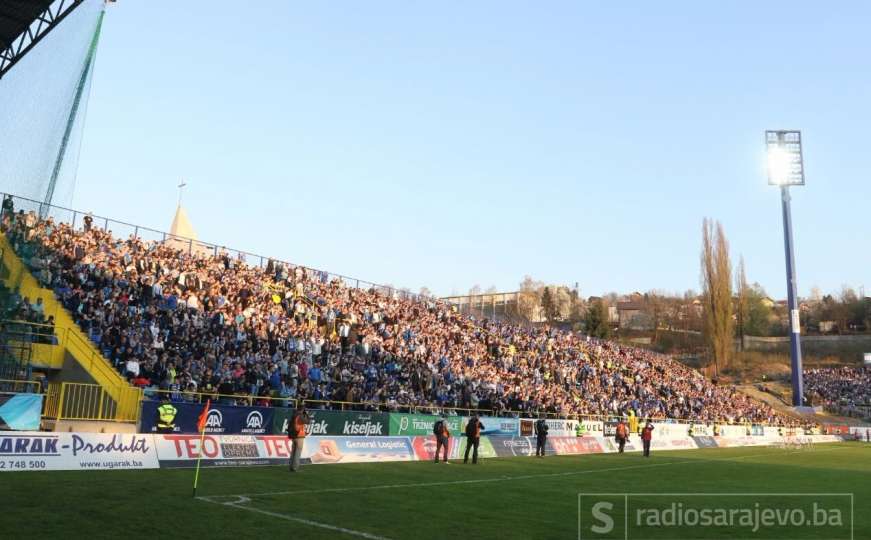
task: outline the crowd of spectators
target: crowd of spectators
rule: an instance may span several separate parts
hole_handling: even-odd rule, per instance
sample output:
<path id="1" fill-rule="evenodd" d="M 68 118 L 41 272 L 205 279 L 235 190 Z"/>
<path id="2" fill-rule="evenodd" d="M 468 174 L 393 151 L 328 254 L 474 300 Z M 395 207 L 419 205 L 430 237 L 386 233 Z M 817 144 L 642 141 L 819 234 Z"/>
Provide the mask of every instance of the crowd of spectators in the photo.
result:
<path id="1" fill-rule="evenodd" d="M 669 357 L 548 327 L 533 328 L 463 316 L 447 303 L 349 287 L 318 272 L 272 260 L 261 266 L 251 266 L 225 253 L 175 249 L 171 244 L 116 237 L 88 221 L 80 228 L 22 213 L 5 213 L 2 225 L 15 249 L 43 285 L 51 289 L 109 361 L 136 386 L 170 393 L 174 399 L 199 399 L 196 393 L 206 393 L 229 403 L 242 397 L 259 404 L 282 404 L 294 399 L 351 402 L 389 410 L 429 407 L 442 409 L 471 408 L 506 414 L 511 412 L 610 415 L 625 414 L 630 408 L 643 418 L 670 418 L 725 422 L 789 422 L 767 405 L 754 400 L 730 386 L 717 385 Z"/>
<path id="2" fill-rule="evenodd" d="M 806 399 L 813 405 L 821 405 L 830 409 L 854 409 L 858 407 L 871 408 L 871 367 L 846 367 L 808 369 L 804 371 L 804 388 Z"/>

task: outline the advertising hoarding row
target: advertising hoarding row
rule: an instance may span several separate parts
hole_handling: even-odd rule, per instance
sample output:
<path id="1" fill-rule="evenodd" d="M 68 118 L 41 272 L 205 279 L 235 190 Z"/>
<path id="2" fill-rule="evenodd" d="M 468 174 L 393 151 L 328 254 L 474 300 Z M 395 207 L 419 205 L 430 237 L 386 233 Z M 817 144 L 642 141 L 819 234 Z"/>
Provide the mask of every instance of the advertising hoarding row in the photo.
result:
<path id="1" fill-rule="evenodd" d="M 202 453 L 202 466 L 286 465 L 291 454 L 291 441 L 284 435 L 239 435 L 207 434 L 202 439 L 196 433 L 134 434 L 6 432 L 0 434 L 0 471 L 151 469 L 162 467 L 193 467 Z M 433 435 L 398 436 L 322 436 L 306 437 L 302 455 L 303 461 L 313 464 L 354 463 L 434 460 L 436 445 Z M 796 437 L 790 434 L 775 439 L 749 435 L 735 437 L 679 435 L 680 429 L 669 423 L 664 430 L 668 436 L 653 436 L 652 447 L 657 450 L 766 445 Z M 574 455 L 618 452 L 614 437 L 592 436 L 552 436 L 547 438 L 546 451 L 547 455 Z M 535 454 L 535 437 L 512 435 L 481 436 L 478 458 L 530 456 Z M 453 460 L 463 458 L 468 438 L 451 436 L 447 456 Z M 835 442 L 843 439 L 840 435 L 802 435 L 815 442 Z M 631 435 L 624 451 L 635 452 L 641 450 L 640 436 Z"/>

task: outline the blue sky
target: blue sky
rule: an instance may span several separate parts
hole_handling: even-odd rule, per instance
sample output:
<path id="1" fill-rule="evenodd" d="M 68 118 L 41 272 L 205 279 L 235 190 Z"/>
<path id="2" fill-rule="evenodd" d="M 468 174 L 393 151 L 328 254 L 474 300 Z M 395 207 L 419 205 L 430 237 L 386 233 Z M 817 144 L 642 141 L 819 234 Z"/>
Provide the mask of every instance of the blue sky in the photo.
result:
<path id="1" fill-rule="evenodd" d="M 763 133 L 766 129 L 795 128 L 803 130 L 808 185 L 793 192 L 799 290 L 839 290 L 843 283 L 871 286 L 867 126 L 871 124 L 871 52 L 867 35 L 871 5 L 863 2 L 543 2 L 241 2 L 152 0 L 109 5 L 95 71 L 73 206 L 163 230 L 171 224 L 179 179 L 189 182 L 184 203 L 201 239 L 377 282 L 448 294 L 479 285 L 513 291 L 526 273 L 547 283 L 579 284 L 583 295 L 613 291 L 698 289 L 701 222 L 707 216 L 722 220 L 735 257 L 745 256 L 748 275 L 778 297 L 786 295 L 779 193 L 765 181 Z"/>

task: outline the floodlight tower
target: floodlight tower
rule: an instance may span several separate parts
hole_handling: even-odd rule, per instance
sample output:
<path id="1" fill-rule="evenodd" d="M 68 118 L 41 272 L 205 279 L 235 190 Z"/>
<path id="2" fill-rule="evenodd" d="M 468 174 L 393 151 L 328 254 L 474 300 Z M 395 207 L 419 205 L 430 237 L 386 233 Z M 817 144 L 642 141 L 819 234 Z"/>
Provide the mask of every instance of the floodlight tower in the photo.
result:
<path id="1" fill-rule="evenodd" d="M 800 131 L 779 130 L 777 131 L 766 131 L 766 143 L 768 167 L 768 181 L 770 185 L 780 186 L 781 192 L 787 283 L 790 335 L 790 347 L 792 382 L 793 405 L 797 407 L 803 406 L 803 380 L 800 335 L 800 317 L 797 302 L 797 290 L 789 186 L 801 186 L 805 184 L 801 138 Z"/>

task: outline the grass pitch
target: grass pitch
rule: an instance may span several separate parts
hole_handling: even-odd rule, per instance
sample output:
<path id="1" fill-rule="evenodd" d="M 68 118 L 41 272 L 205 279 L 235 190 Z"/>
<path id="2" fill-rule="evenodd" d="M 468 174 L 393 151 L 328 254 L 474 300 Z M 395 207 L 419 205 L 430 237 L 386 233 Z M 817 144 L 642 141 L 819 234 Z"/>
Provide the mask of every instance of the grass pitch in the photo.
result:
<path id="1" fill-rule="evenodd" d="M 480 539 L 579 538 L 579 493 L 703 493 L 714 502 L 723 493 L 851 493 L 855 516 L 840 532 L 852 530 L 852 539 L 871 539 L 871 445 L 837 442 L 799 451 L 759 447 L 658 452 L 646 460 L 639 453 L 489 459 L 476 466 L 454 462 L 450 465 L 423 462 L 305 466 L 300 473 L 290 474 L 285 467 L 203 468 L 197 500 L 191 497 L 192 469 L 83 472 L 17 472 L 0 474 L 3 507 L 0 513 L 0 538 L 307 538 L 438 539 L 466 537 Z M 705 531 L 705 538 L 831 538 L 818 528 L 772 529 L 752 533 L 721 527 Z M 629 538 L 689 538 L 683 529 L 648 529 L 644 536 L 633 533 Z M 770 495 L 768 499 L 792 504 L 786 496 Z M 602 538 L 586 528 L 581 538 Z M 798 498 L 807 506 L 818 497 Z"/>

